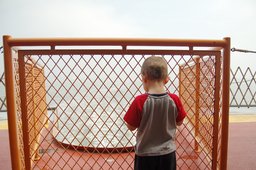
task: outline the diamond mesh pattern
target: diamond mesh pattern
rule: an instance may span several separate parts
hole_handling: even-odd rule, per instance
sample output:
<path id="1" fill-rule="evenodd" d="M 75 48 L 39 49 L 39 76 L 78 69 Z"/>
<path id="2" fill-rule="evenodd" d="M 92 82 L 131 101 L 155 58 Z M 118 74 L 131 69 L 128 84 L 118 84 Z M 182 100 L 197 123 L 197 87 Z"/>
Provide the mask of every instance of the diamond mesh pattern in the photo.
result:
<path id="1" fill-rule="evenodd" d="M 5 85 L 5 77 L 4 70 L 3 72 L 1 68 L 0 75 L 0 90 L 1 88 L 0 93 L 0 113 L 1 111 L 5 111 L 7 110 L 6 105 Z M 0 62 L 3 63 L 4 63 L 3 57 L 1 53 L 2 53 L 2 47 L 0 47 Z"/>
<path id="2" fill-rule="evenodd" d="M 231 80 L 230 84 L 231 86 L 230 91 L 231 101 L 230 103 L 231 107 L 256 107 L 256 82 L 256 71 L 252 72 L 254 71 L 250 68 L 249 67 L 244 70 L 242 70 L 239 66 L 237 69 L 233 71 L 231 69 Z"/>
<path id="3" fill-rule="evenodd" d="M 192 131 L 192 134 L 190 134 L 194 139 L 194 152 L 196 152 L 197 157 L 201 162 L 196 165 L 197 169 L 212 169 L 213 154 L 214 122 L 214 114 L 219 114 L 214 110 L 215 92 L 215 67 L 216 63 L 215 60 L 215 56 L 204 56 L 206 57 L 197 58 L 188 65 L 183 65 L 180 70 L 181 70 L 180 78 L 181 82 L 180 89 L 180 95 L 184 102 L 184 106 L 188 113 L 188 120 L 187 124 L 188 130 Z M 186 163 L 186 164 L 187 168 L 188 167 L 192 166 Z"/>
<path id="4" fill-rule="evenodd" d="M 6 111 L 6 104 L 5 89 L 5 77 L 3 72 L 1 76 L 0 74 L 0 89 L 2 89 L 4 90 L 1 90 L 0 97 L 0 111 Z"/>
<path id="5" fill-rule="evenodd" d="M 150 55 L 125 54 L 121 55 L 115 54 L 105 54 L 101 55 L 95 54 L 68 55 L 64 54 L 52 55 L 49 51 L 48 55 L 24 55 L 27 99 L 27 121 L 29 129 L 29 144 L 34 147 L 30 149 L 32 169 L 133 169 L 133 161 L 134 157 L 133 148 L 135 141 L 135 133 L 130 132 L 126 127 L 123 121 L 123 116 L 134 96 L 144 92 L 140 78 L 140 68 L 145 58 Z M 178 169 L 211 169 L 212 165 L 213 135 L 213 114 L 220 114 L 214 112 L 215 56 L 209 55 L 205 57 L 201 56 L 197 58 L 193 55 L 177 55 L 167 54 L 163 56 L 168 61 L 170 81 L 166 86 L 169 91 L 180 95 L 188 116 L 177 132 L 177 155 Z"/>
<path id="6" fill-rule="evenodd" d="M 40 138 L 40 134 L 43 127 L 45 126 L 46 122 L 47 111 L 46 100 L 46 94 L 45 83 L 44 70 L 38 66 L 36 66 L 30 58 L 31 57 L 27 57 L 25 58 L 26 62 L 25 69 L 26 85 L 26 89 L 27 109 L 28 107 L 27 113 L 28 131 L 29 135 L 30 157 L 33 159 L 37 159 L 38 155 L 37 150 L 39 144 L 38 142 Z"/>
<path id="7" fill-rule="evenodd" d="M 22 120 L 21 104 L 20 89 L 20 83 L 19 78 L 20 80 L 19 74 L 19 70 L 18 57 L 16 53 L 13 53 L 13 57 L 14 71 L 14 76 L 15 93 L 16 97 L 15 98 L 17 113 L 16 117 L 17 119 L 15 123 L 17 124 L 18 141 L 19 145 L 19 152 L 21 159 L 21 168 L 25 170 L 25 157 L 24 148 L 23 137 Z"/>

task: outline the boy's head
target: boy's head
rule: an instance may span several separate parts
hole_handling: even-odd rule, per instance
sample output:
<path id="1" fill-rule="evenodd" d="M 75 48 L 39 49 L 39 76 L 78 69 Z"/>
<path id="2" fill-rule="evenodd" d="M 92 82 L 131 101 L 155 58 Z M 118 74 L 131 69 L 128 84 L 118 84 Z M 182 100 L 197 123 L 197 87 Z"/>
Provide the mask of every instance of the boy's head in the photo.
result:
<path id="1" fill-rule="evenodd" d="M 143 77 L 150 81 L 154 81 L 159 82 L 164 81 L 166 83 L 165 81 L 168 79 L 168 75 L 167 64 L 164 58 L 157 56 L 152 56 L 148 58 L 144 60 L 144 62 L 141 69 L 141 73 Z"/>

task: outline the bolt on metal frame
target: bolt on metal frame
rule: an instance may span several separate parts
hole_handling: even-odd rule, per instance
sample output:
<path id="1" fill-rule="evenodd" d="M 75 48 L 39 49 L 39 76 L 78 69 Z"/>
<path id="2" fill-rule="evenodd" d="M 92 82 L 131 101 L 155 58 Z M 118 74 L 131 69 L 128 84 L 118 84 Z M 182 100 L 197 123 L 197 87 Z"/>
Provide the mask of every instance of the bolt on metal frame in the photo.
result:
<path id="1" fill-rule="evenodd" d="M 43 160 L 44 152 L 42 148 L 52 134 L 64 153 L 70 155 L 64 167 L 75 168 L 74 164 L 68 164 L 72 162 L 78 164 L 83 161 L 79 167 L 115 168 L 124 166 L 132 168 L 133 162 L 124 161 L 132 158 L 132 150 L 126 149 L 126 144 L 118 150 L 107 150 L 116 147 L 111 145 L 111 139 L 115 140 L 122 131 L 124 124 L 115 124 L 116 120 L 121 118 L 119 114 L 115 120 L 110 116 L 104 119 L 97 114 L 93 122 L 90 118 L 85 121 L 81 128 L 88 128 L 86 124 L 93 123 L 88 130 L 99 129 L 93 135 L 101 149 L 97 149 L 92 145 L 92 154 L 80 152 L 78 147 L 71 144 L 78 139 L 73 129 L 78 129 L 78 122 L 85 117 L 74 115 L 76 118 L 65 115 L 73 103 L 77 105 L 74 111 L 87 111 L 80 104 L 87 97 L 80 93 L 81 89 L 86 90 L 86 95 L 92 98 L 86 100 L 93 114 L 98 108 L 104 111 L 118 109 L 124 112 L 133 96 L 137 93 L 141 93 L 140 86 L 134 86 L 126 82 L 139 81 L 139 73 L 133 72 L 138 70 L 143 59 L 150 55 L 161 55 L 167 60 L 172 78 L 167 88 L 182 95 L 187 93 L 190 97 L 182 99 L 190 113 L 200 113 L 194 117 L 196 124 L 191 123 L 193 119 L 187 121 L 178 132 L 178 158 L 178 166 L 190 166 L 182 157 L 186 152 L 186 148 L 182 148 L 181 144 L 186 143 L 191 147 L 194 143 L 193 149 L 199 153 L 202 148 L 202 153 L 197 157 L 206 168 L 219 169 L 227 169 L 228 131 L 229 97 L 230 51 L 230 38 L 225 38 L 221 40 L 192 40 L 170 39 L 105 39 L 67 38 L 19 39 L 4 35 L 4 50 L 8 119 L 12 165 L 12 169 L 22 169 L 47 168 L 50 161 Z M 196 55 L 204 63 L 193 72 L 191 67 L 186 75 L 182 73 L 186 80 L 193 84 L 187 75 L 193 73 L 196 79 L 196 84 L 191 87 L 197 90 L 191 92 L 188 90 L 182 93 L 179 88 L 185 86 L 179 78 L 178 65 L 182 65 L 189 68 L 190 61 L 197 63 Z M 214 128 L 212 144 L 217 144 L 217 147 L 211 148 L 204 141 L 203 134 L 200 134 L 201 128 L 205 128 L 202 132 L 207 132 L 207 127 L 199 127 L 203 120 L 215 123 L 210 125 Z M 209 84 L 209 79 L 205 79 L 206 75 L 214 76 L 215 82 L 212 86 L 218 90 L 213 92 L 207 92 L 207 87 L 202 86 L 202 80 Z M 70 122 L 75 125 L 58 141 L 58 135 L 62 135 L 60 124 L 64 127 Z M 47 110 L 50 106 L 48 97 L 52 102 L 56 102 L 58 109 L 54 109 L 53 118 L 46 114 Z M 54 85 L 62 82 L 60 86 L 73 101 L 67 101 Z M 62 168 L 59 164 L 64 158 L 59 154 L 52 164 L 54 164 L 52 168 Z M 81 70 L 73 81 L 81 85 L 77 88 L 70 78 L 75 68 Z M 207 113 L 214 107 L 213 118 L 204 118 L 203 113 Z M 112 92 L 110 88 L 117 89 L 121 87 L 126 88 L 125 92 L 119 95 L 120 91 Z M 59 82 L 63 74 L 61 64 L 68 70 L 63 81 Z M 61 102 L 66 103 L 65 108 L 53 98 L 58 96 L 61 98 Z M 106 131 L 102 132 L 106 126 L 104 121 L 110 121 L 115 122 L 107 127 Z M 192 97 L 196 106 L 188 106 L 192 103 L 185 102 Z M 85 76 L 88 87 L 80 80 L 80 76 Z M 121 99 L 125 101 L 125 106 L 114 96 L 121 95 Z M 107 140 L 106 146 L 101 142 L 100 134 Z M 50 70 L 54 64 L 54 69 L 58 70 L 57 76 Z M 208 106 L 202 99 L 208 100 L 214 106 Z M 210 66 L 204 59 L 205 55 L 210 59 Z M 205 92 L 206 98 L 200 97 L 199 92 Z M 97 79 L 98 74 L 104 76 L 104 80 Z M 111 101 L 115 101 L 115 105 L 106 99 L 109 94 Z M 122 156 L 121 151 L 128 152 L 128 156 Z M 212 160 L 206 156 L 207 152 L 212 154 Z M 47 76 L 55 76 L 52 83 Z M 67 148 L 75 149 L 75 153 L 71 153 Z M 125 138 L 126 130 L 118 143 Z M 112 134 L 113 138 L 108 139 L 106 134 Z M 91 106 L 92 102 L 96 102 L 97 108 Z M 49 94 L 49 86 L 55 93 Z M 64 144 L 66 139 L 71 139 L 67 145 Z M 100 91 L 99 88 L 107 88 L 105 92 Z M 28 75 L 32 74 L 31 85 Z M 80 96 L 80 100 L 75 99 L 74 95 Z M 99 81 L 99 87 L 92 81 Z M 36 59 L 31 64 L 30 57 Z M 191 165 L 196 163 L 191 158 Z M 95 89 L 99 95 L 90 90 Z M 79 65 L 80 61 L 87 66 Z M 117 162 L 116 159 L 122 159 L 122 162 Z M 98 62 L 104 63 L 103 66 L 96 63 Z M 199 80 L 198 73 L 203 76 Z M 31 92 L 31 100 L 27 92 Z M 82 147 L 86 151 L 90 147 Z M 127 144 L 132 145 L 128 138 Z M 111 131 L 120 126 L 115 132 Z M 79 140 L 76 144 L 83 144 Z M 86 154 L 90 158 L 83 158 Z M 119 75 L 126 76 L 120 79 Z M 114 76 L 113 80 L 107 77 Z M 97 69 L 102 71 L 94 73 Z M 214 71 L 210 68 L 213 64 Z M 37 91 L 32 87 L 37 86 Z M 72 88 L 76 93 L 71 93 Z M 30 107 L 33 102 L 35 107 Z M 59 108 L 62 113 L 57 113 Z M 74 136 L 68 138 L 68 134 Z M 71 46 L 80 47 L 75 49 Z M 54 145 L 52 141 L 49 145 Z M 205 72 L 199 69 L 205 69 Z M 46 150 L 51 148 L 47 146 Z M 212 149 L 210 153 L 208 148 Z M 96 153 L 97 157 L 92 155 Z M 14 47 L 17 52 L 13 51 Z M 179 85 L 175 85 L 178 81 Z M 46 156 L 50 156 L 49 152 Z"/>

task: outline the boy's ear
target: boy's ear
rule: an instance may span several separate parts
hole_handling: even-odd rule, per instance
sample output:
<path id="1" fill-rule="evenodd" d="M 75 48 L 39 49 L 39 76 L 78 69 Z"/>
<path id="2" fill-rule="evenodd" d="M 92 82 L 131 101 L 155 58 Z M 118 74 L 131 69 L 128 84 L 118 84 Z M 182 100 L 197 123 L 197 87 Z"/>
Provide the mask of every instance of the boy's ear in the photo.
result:
<path id="1" fill-rule="evenodd" d="M 164 81 L 164 85 L 165 84 L 170 80 L 169 76 L 167 76 Z"/>
<path id="2" fill-rule="evenodd" d="M 147 80 L 146 76 L 142 75 L 142 80 L 145 84 L 147 81 Z"/>

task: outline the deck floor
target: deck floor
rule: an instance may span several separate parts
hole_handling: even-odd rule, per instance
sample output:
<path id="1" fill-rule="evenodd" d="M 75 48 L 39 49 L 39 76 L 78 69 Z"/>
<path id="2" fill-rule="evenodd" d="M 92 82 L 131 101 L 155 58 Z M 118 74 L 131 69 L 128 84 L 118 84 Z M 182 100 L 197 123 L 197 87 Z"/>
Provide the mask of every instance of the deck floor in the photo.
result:
<path id="1" fill-rule="evenodd" d="M 256 168 L 256 162 L 254 158 L 256 153 L 256 135 L 255 131 L 256 127 L 256 115 L 250 116 L 237 116 L 237 115 L 230 118 L 229 133 L 229 137 L 228 160 L 228 170 L 238 170 L 242 169 L 249 170 Z M 3 124 L 6 122 L 0 122 L 0 169 L 11 170 L 11 165 L 9 147 L 9 140 L 7 126 Z M 108 158 L 111 163 L 111 159 L 118 159 L 118 156 L 112 153 L 111 156 L 105 155 L 107 160 Z M 134 156 L 130 156 L 131 162 Z M 80 155 L 76 155 L 79 157 Z"/>

